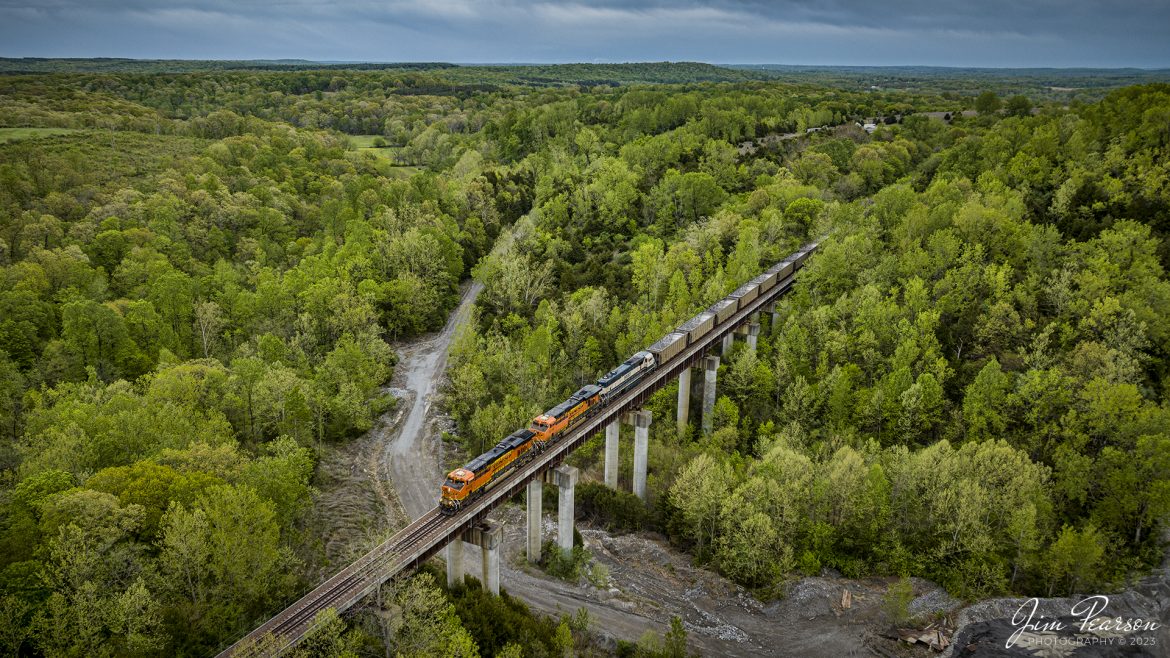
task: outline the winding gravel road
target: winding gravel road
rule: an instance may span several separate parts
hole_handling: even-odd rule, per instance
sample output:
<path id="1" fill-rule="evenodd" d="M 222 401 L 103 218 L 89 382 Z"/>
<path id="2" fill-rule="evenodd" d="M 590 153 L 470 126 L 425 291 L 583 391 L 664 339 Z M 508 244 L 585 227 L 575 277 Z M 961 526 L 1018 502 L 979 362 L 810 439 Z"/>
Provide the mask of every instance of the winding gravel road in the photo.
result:
<path id="1" fill-rule="evenodd" d="M 388 437 L 381 455 L 402 506 L 411 520 L 417 519 L 436 505 L 438 497 L 438 487 L 443 475 L 439 466 L 440 442 L 439 433 L 433 430 L 435 418 L 433 403 L 444 379 L 449 348 L 457 332 L 469 319 L 474 302 L 483 287 L 479 282 L 472 282 L 464 292 L 457 308 L 452 312 L 444 329 L 436 335 L 401 348 L 391 391 L 410 403 L 405 416 Z"/>

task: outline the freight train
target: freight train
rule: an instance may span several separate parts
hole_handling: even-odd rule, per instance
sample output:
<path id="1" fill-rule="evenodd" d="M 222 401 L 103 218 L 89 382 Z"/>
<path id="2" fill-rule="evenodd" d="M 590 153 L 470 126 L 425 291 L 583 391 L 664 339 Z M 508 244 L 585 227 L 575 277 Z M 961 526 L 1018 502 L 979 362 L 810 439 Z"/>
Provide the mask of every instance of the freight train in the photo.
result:
<path id="1" fill-rule="evenodd" d="M 476 500 L 502 479 L 514 468 L 529 463 L 549 446 L 582 422 L 610 404 L 658 367 L 668 362 L 702 337 L 799 269 L 818 246 L 818 242 L 812 242 L 669 333 L 646 349 L 638 352 L 599 379 L 596 383 L 584 386 L 566 400 L 533 419 L 528 428 L 518 430 L 462 467 L 450 472 L 441 488 L 440 511 L 452 516 L 467 503 Z"/>

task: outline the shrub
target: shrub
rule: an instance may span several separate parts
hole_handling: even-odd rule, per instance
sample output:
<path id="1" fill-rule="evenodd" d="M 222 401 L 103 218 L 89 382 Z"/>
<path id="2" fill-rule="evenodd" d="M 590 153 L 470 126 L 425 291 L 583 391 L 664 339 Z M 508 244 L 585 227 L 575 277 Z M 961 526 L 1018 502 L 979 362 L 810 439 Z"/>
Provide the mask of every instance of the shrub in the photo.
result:
<path id="1" fill-rule="evenodd" d="M 548 541 L 544 544 L 542 564 L 547 573 L 557 578 L 570 582 L 577 582 L 586 571 L 591 558 L 590 554 L 581 545 L 575 545 L 569 554 L 565 555 L 553 541 Z"/>
<path id="2" fill-rule="evenodd" d="M 883 609 L 892 624 L 897 625 L 902 625 L 910 621 L 910 613 L 909 606 L 914 597 L 912 582 L 906 577 L 902 577 L 888 588 L 883 600 Z"/>
<path id="3" fill-rule="evenodd" d="M 603 526 L 607 531 L 614 533 L 627 533 L 644 529 L 649 523 L 649 513 L 644 504 L 639 498 L 631 493 L 616 491 L 602 484 L 593 482 L 578 483 L 576 494 L 576 503 L 583 517 Z"/>

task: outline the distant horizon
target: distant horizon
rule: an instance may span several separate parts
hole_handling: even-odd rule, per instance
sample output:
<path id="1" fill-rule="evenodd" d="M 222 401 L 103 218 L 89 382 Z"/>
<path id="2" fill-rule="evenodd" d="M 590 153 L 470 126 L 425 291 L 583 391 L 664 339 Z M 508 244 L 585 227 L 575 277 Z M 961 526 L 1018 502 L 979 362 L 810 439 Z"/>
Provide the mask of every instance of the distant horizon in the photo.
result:
<path id="1" fill-rule="evenodd" d="M 750 66 L 792 61 L 794 66 L 913 66 L 906 61 L 947 68 L 1129 68 L 1156 70 L 1170 67 L 1170 2 L 1143 0 L 903 0 L 889 4 L 865 0 L 453 0 L 288 0 L 276 4 L 247 0 L 0 0 L 0 54 L 10 57 L 171 59 L 210 60 L 304 59 L 317 62 L 362 62 L 449 61 L 487 63 L 596 63 L 669 61 L 740 62 Z"/>
<path id="2" fill-rule="evenodd" d="M 463 67 L 523 66 L 622 65 L 657 64 L 701 64 L 724 68 L 767 67 L 804 68 L 980 70 L 1005 71 L 1076 71 L 1123 71 L 1127 70 L 1153 72 L 1170 71 L 1170 66 L 1019 66 L 942 65 L 911 63 L 889 64 L 748 62 L 725 62 L 678 59 L 671 60 L 665 59 L 594 61 L 575 60 L 555 61 L 522 60 L 512 61 L 463 61 L 436 59 L 411 60 L 407 59 L 313 59 L 301 57 L 257 57 L 243 58 L 92 56 L 74 56 L 64 57 L 37 55 L 24 55 L 20 56 L 0 55 L 0 60 L 64 61 L 199 62 L 282 63 L 295 64 L 348 65 L 366 64 L 383 66 L 400 65 L 449 65 Z"/>

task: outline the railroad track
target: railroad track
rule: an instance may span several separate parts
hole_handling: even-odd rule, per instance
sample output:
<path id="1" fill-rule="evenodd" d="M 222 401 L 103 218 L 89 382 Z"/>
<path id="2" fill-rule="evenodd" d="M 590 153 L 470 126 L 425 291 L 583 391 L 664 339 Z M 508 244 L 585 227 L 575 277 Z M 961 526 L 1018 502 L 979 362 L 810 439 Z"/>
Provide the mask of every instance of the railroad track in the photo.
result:
<path id="1" fill-rule="evenodd" d="M 549 468 L 559 465 L 565 457 L 623 413 L 640 408 L 654 392 L 674 379 L 682 370 L 700 362 L 709 349 L 753 314 L 767 306 L 790 289 L 796 279 L 794 274 L 781 281 L 682 351 L 667 363 L 652 371 L 622 395 L 559 439 L 532 462 L 519 468 L 496 483 L 479 499 L 452 516 L 443 515 L 436 507 L 405 527 L 388 540 L 357 560 L 219 654 L 217 658 L 242 658 L 277 655 L 296 644 L 312 631 L 318 614 L 330 608 L 342 612 L 355 604 L 390 578 L 427 560 L 454 538 L 483 519 L 494 509 L 522 491 L 527 483 Z"/>
<path id="2" fill-rule="evenodd" d="M 318 614 L 330 608 L 343 610 L 351 606 L 391 576 L 408 565 L 398 565 L 402 557 L 412 555 L 445 525 L 449 525 L 454 519 L 442 515 L 436 507 L 401 530 L 393 537 L 346 567 L 241 640 L 218 655 L 222 657 L 233 656 L 264 656 L 277 655 L 295 644 L 312 630 Z"/>

